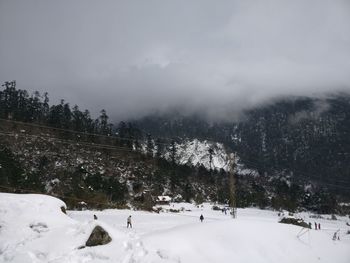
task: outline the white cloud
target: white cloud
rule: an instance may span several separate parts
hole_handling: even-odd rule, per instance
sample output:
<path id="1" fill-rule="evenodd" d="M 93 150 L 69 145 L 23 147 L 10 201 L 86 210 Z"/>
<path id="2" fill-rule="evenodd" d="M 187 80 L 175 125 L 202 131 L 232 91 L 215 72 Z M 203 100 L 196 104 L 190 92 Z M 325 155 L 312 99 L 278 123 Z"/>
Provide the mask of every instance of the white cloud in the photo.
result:
<path id="1" fill-rule="evenodd" d="M 211 116 L 235 112 L 280 96 L 306 95 L 350 89 L 350 2 L 346 0 L 275 0 L 259 1 L 255 0 L 227 1 L 88 1 L 14 1 L 0 3 L 0 81 L 16 79 L 21 88 L 46 91 L 56 100 L 62 97 L 73 103 L 96 110 L 106 108 L 111 117 L 122 118 L 145 115 L 153 111 L 177 108 L 187 111 L 203 110 Z"/>

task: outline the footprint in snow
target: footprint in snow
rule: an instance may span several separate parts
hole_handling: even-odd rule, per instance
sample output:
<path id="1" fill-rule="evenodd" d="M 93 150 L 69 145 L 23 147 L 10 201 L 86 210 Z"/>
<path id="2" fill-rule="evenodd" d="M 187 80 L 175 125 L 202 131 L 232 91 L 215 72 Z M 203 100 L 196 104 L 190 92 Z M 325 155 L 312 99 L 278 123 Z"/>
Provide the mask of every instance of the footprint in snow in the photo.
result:
<path id="1" fill-rule="evenodd" d="M 28 226 L 34 231 L 38 233 L 47 232 L 49 230 L 47 224 L 40 222 L 36 223 L 33 223 Z"/>
<path id="2" fill-rule="evenodd" d="M 156 252 L 159 257 L 163 260 L 170 261 L 174 262 L 181 263 L 181 261 L 179 257 L 173 257 L 169 256 L 167 252 L 164 250 L 157 250 Z"/>

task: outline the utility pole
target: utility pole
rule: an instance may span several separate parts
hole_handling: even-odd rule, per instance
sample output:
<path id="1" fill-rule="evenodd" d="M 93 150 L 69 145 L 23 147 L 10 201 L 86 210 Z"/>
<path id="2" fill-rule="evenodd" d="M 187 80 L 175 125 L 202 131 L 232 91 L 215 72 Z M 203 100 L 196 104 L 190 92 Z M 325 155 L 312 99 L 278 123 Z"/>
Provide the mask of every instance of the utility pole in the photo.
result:
<path id="1" fill-rule="evenodd" d="M 209 155 L 210 172 L 210 180 L 214 179 L 213 178 L 213 170 L 212 166 L 214 150 L 211 148 L 210 147 L 208 151 Z M 219 190 L 218 183 L 218 176 L 215 176 L 214 180 L 215 184 L 216 192 L 216 200 L 217 202 L 219 198 L 218 197 Z"/>
<path id="2" fill-rule="evenodd" d="M 212 163 L 214 150 L 211 148 L 210 147 L 208 151 L 209 153 L 209 160 L 210 168 L 210 172 L 212 172 Z"/>
<path id="3" fill-rule="evenodd" d="M 236 191 L 235 172 L 235 154 L 233 153 L 230 154 L 229 163 L 229 199 L 229 204 L 231 208 L 231 214 L 233 218 L 236 218 L 237 214 L 236 205 Z"/>

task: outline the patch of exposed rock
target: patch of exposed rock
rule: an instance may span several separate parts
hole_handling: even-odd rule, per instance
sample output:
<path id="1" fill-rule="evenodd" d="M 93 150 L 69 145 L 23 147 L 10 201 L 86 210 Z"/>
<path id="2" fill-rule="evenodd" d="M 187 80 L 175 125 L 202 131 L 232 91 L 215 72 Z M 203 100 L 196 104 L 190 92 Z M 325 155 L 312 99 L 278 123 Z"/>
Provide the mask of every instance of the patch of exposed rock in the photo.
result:
<path id="1" fill-rule="evenodd" d="M 112 239 L 109 235 L 107 231 L 102 228 L 103 227 L 96 225 L 91 234 L 86 242 L 85 246 L 95 246 L 108 244 Z"/>

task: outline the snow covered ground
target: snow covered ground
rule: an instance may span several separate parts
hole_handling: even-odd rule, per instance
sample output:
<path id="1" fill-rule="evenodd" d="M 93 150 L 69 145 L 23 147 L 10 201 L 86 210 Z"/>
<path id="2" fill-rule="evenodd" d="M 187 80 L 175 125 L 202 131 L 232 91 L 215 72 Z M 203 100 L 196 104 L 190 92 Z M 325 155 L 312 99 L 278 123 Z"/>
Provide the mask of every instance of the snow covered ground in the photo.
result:
<path id="1" fill-rule="evenodd" d="M 279 218 L 277 212 L 255 209 L 238 209 L 238 217 L 234 220 L 220 211 L 214 211 L 209 203 L 198 207 L 192 204 L 175 204 L 163 207 L 165 211 L 158 214 L 139 211 L 123 210 L 83 211 L 68 211 L 68 216 L 62 213 L 60 207 L 65 205 L 60 200 L 44 195 L 20 195 L 0 193 L 0 262 L 49 262 L 53 263 L 64 262 L 121 262 L 125 263 L 150 262 L 251 262 L 255 263 L 260 262 L 278 263 L 285 262 L 315 262 L 350 263 L 350 235 L 346 234 L 350 227 L 345 224 L 350 222 L 350 218 L 340 217 L 336 220 L 330 220 L 330 215 L 323 215 L 323 218 L 310 218 L 308 213 L 298 214 L 307 221 L 321 223 L 321 230 L 310 230 L 298 237 L 303 228 L 296 226 L 277 223 Z M 108 231 L 113 240 L 108 245 L 77 249 L 84 244 L 96 224 L 100 225 Z M 126 219 L 130 214 L 132 218 L 133 228 L 126 229 Z M 340 228 L 340 240 L 332 241 L 333 233 Z M 169 208 L 183 210 L 177 213 L 166 212 Z M 204 222 L 200 224 L 199 217 L 201 213 L 205 216 Z M 99 220 L 92 220 L 95 213 Z"/>

